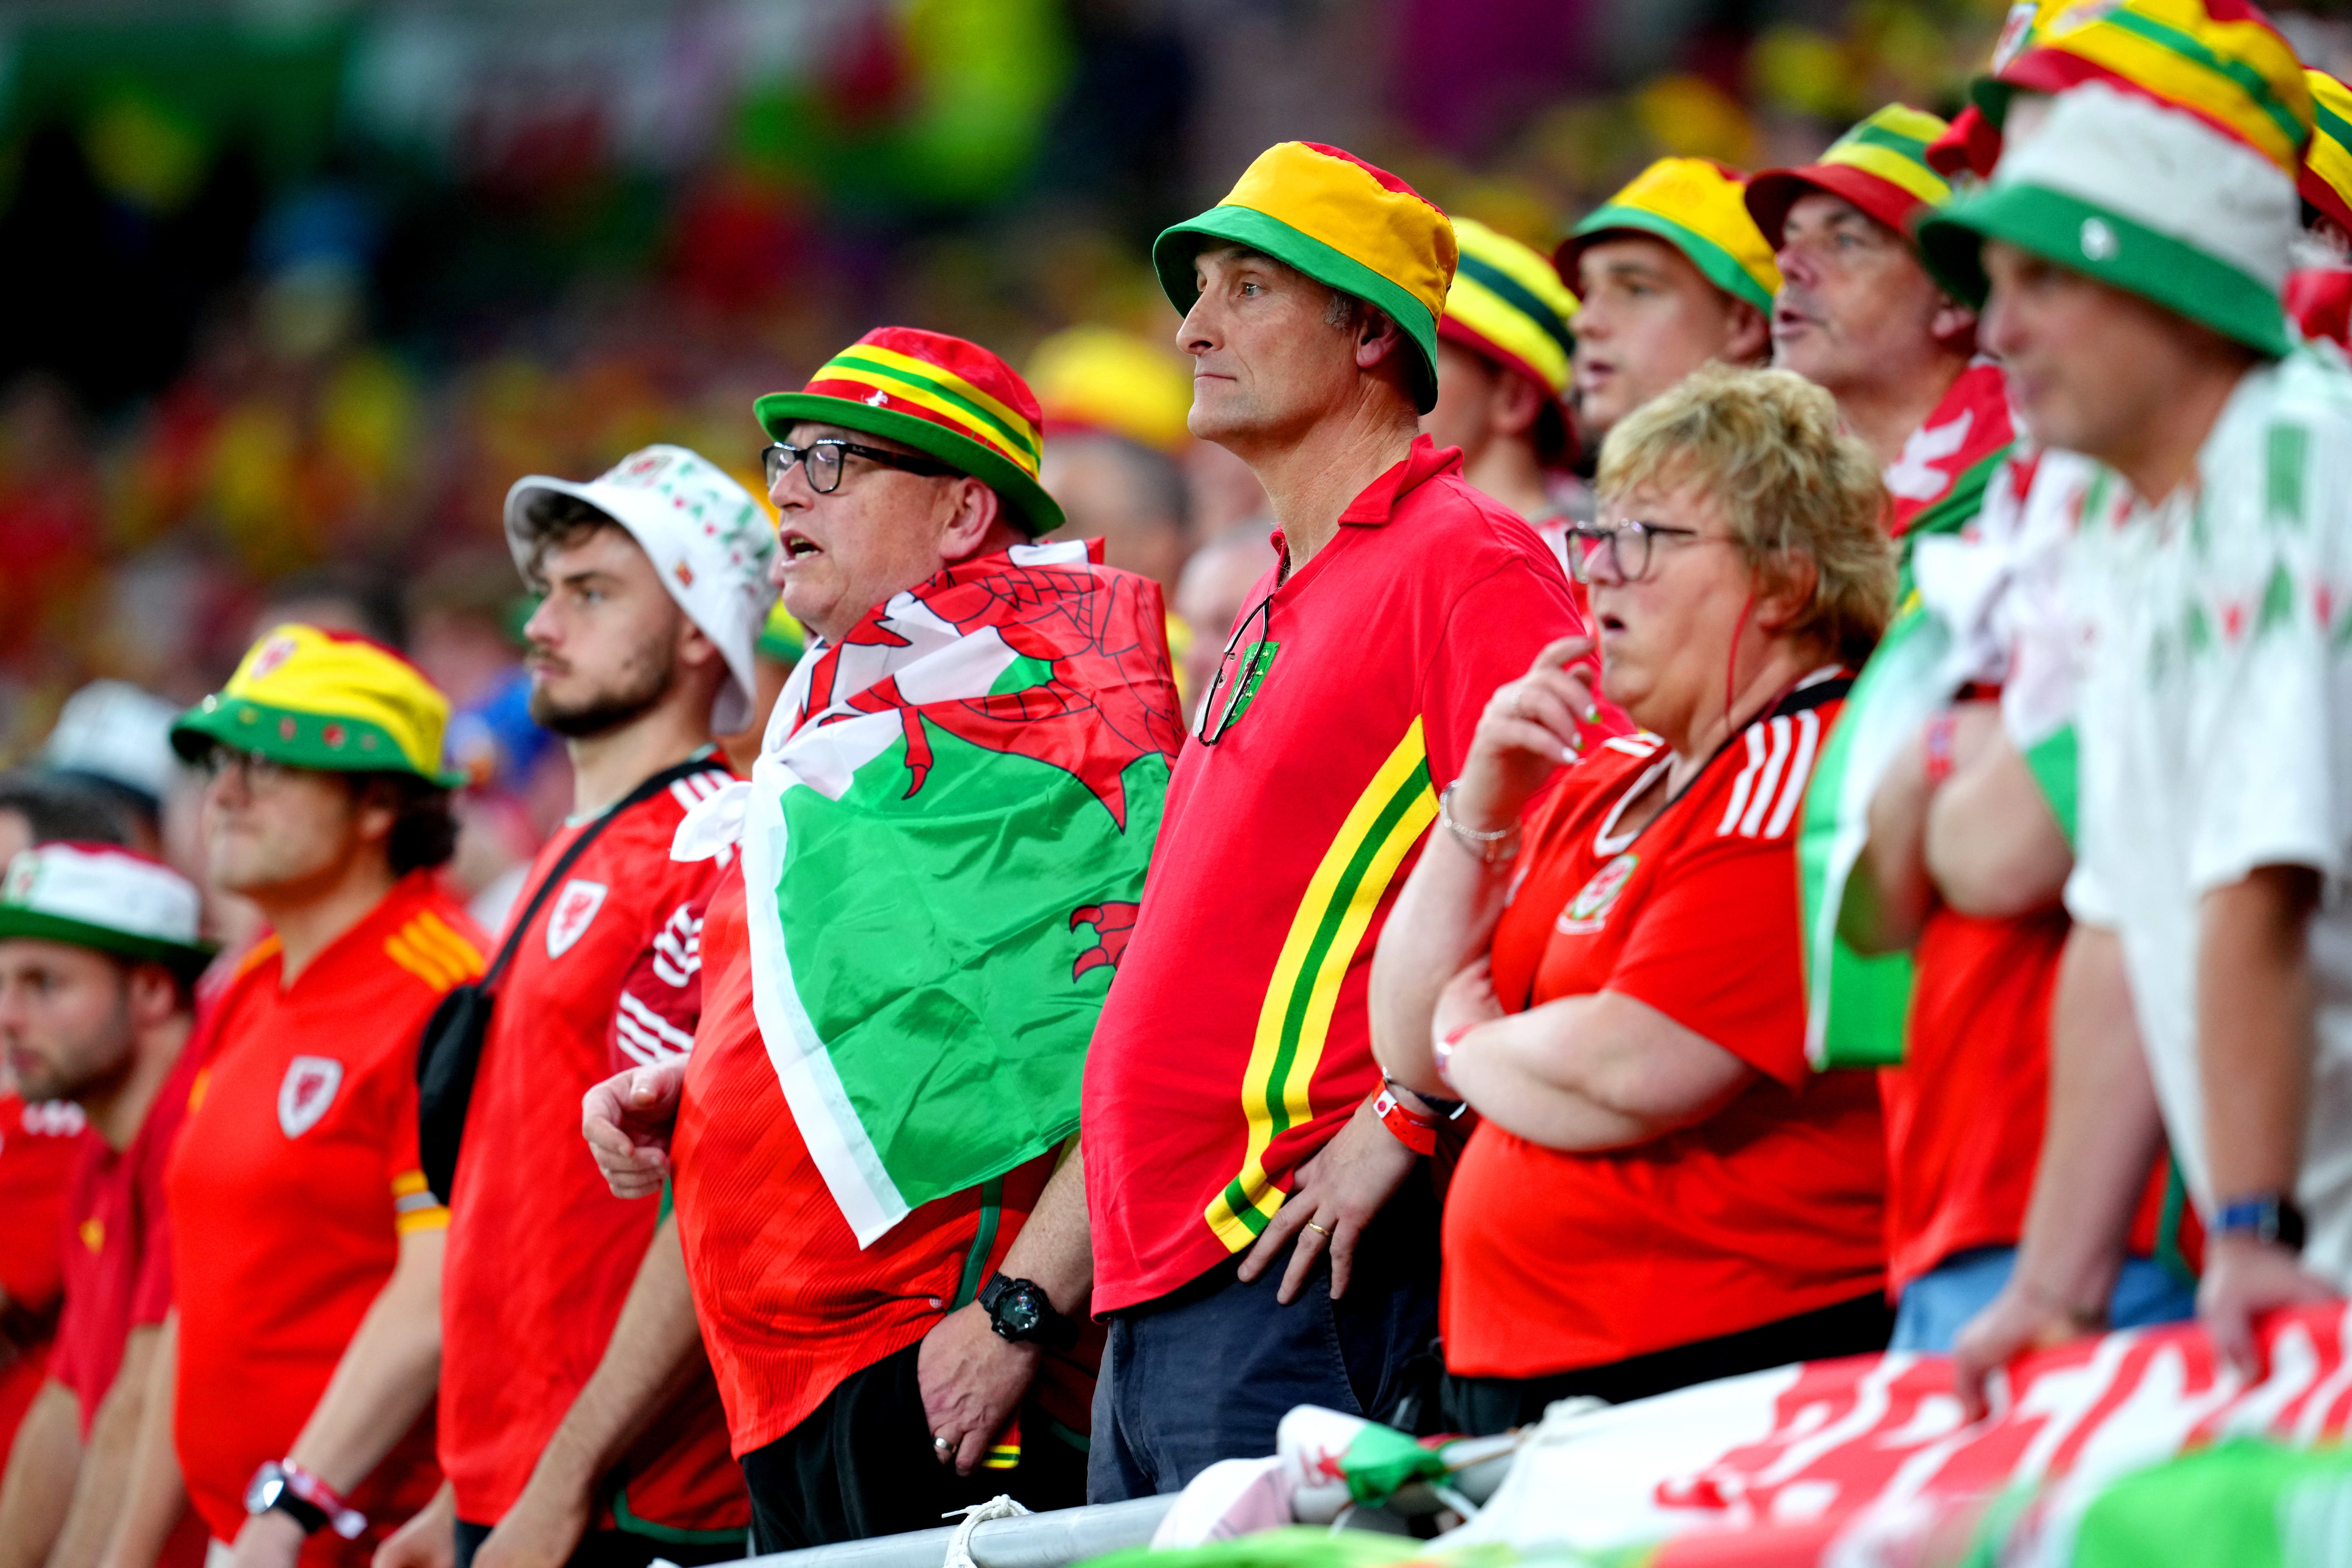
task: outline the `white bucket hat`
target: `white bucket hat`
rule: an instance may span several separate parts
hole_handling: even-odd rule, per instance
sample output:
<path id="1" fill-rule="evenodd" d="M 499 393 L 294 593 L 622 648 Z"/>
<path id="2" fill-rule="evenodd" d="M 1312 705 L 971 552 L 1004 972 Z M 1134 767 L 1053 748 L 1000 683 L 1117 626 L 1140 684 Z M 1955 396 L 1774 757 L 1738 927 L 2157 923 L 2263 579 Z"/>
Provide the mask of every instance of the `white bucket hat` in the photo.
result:
<path id="1" fill-rule="evenodd" d="M 569 496 L 597 509 L 628 531 L 651 560 L 667 589 L 687 616 L 719 647 L 730 676 L 714 699 L 710 723 L 715 733 L 730 734 L 744 729 L 752 720 L 753 649 L 775 593 L 766 575 L 777 545 L 774 528 L 766 512 L 742 486 L 710 461 L 682 447 L 656 444 L 634 452 L 593 481 L 574 482 L 545 476 L 528 476 L 512 486 L 505 502 L 505 531 L 517 568 L 528 577 L 535 544 L 534 510 L 546 497 Z"/>
<path id="2" fill-rule="evenodd" d="M 17 853 L 0 879 L 0 938 L 38 938 L 108 952 L 129 959 L 155 959 L 191 975 L 204 968 L 215 951 L 200 935 L 201 898 L 194 885 L 158 860 L 117 847 L 58 841 Z"/>

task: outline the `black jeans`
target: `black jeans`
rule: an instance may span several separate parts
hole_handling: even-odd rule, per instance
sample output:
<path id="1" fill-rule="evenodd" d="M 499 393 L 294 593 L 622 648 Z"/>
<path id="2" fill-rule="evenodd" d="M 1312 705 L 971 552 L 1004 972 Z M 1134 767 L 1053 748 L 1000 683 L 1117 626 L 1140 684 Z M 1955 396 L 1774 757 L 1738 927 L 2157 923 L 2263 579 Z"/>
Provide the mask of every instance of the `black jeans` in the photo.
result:
<path id="1" fill-rule="evenodd" d="M 1023 1450 L 1019 1464 L 1009 1470 L 977 1468 L 967 1478 L 938 1461 L 917 1378 L 920 1341 L 845 1378 L 815 1411 L 787 1433 L 740 1459 L 752 1502 L 752 1549 L 763 1553 L 938 1528 L 951 1522 L 941 1516 L 1007 1493 L 1034 1512 L 1078 1506 L 1085 1501 L 1086 1457 L 1051 1431 L 1048 1416 L 1033 1407 L 1022 1414 Z"/>
<path id="2" fill-rule="evenodd" d="M 1295 1405 L 1314 1405 L 1412 1428 L 1416 1397 L 1434 1394 L 1434 1362 L 1425 1354 L 1436 1332 L 1437 1206 L 1423 1170 L 1419 1169 L 1360 1237 L 1347 1295 L 1332 1301 L 1328 1266 L 1319 1263 L 1298 1298 L 1286 1308 L 1276 1301 L 1286 1257 L 1246 1285 L 1238 1280 L 1235 1258 L 1167 1297 L 1114 1315 L 1094 1406 L 1087 1500 L 1099 1503 L 1179 1490 L 1215 1460 L 1273 1454 L 1277 1424 Z"/>
<path id="3" fill-rule="evenodd" d="M 567 1561 L 568 1568 L 646 1568 L 656 1560 L 666 1560 L 685 1568 L 738 1561 L 746 1555 L 746 1542 L 740 1539 L 723 1543 L 672 1542 L 635 1531 L 590 1530 Z M 471 1568 L 475 1556 L 495 1527 L 459 1520 L 455 1522 L 456 1568 Z"/>
<path id="4" fill-rule="evenodd" d="M 1447 1430 L 1472 1436 L 1494 1435 L 1539 1421 L 1546 1406 L 1557 1400 L 1590 1394 L 1612 1405 L 1647 1397 L 1701 1383 L 1789 1364 L 1885 1351 L 1895 1317 L 1880 1291 L 1869 1295 L 1741 1331 L 1597 1366 L 1524 1379 L 1445 1375 L 1441 1403 Z"/>

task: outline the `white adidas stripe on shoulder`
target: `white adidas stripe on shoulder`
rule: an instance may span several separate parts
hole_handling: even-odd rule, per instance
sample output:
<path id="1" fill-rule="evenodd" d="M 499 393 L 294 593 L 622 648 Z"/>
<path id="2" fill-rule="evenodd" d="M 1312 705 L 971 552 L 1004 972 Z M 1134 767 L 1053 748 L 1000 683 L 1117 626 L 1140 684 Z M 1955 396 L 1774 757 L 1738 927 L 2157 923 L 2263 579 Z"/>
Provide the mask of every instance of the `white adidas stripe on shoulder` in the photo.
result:
<path id="1" fill-rule="evenodd" d="M 1819 711 L 1809 709 L 1793 715 L 1781 715 L 1750 724 L 1742 735 L 1747 753 L 1717 832 L 1718 837 L 1777 838 L 1785 835 L 1798 810 L 1818 749 L 1820 735 Z"/>

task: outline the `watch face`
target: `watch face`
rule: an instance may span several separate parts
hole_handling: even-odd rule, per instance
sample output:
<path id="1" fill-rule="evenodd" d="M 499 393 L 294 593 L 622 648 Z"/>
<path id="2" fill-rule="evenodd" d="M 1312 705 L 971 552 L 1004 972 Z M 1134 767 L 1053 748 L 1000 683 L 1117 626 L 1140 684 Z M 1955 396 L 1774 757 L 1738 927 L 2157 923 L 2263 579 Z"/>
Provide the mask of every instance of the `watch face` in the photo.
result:
<path id="1" fill-rule="evenodd" d="M 249 1485 L 245 1499 L 245 1505 L 249 1514 L 266 1512 L 274 1506 L 287 1486 L 284 1478 L 278 1475 L 264 1473 L 257 1476 Z"/>
<path id="2" fill-rule="evenodd" d="M 1006 1293 L 1000 1302 L 1003 1321 L 1006 1328 L 1017 1335 L 1024 1335 L 1034 1331 L 1043 1321 L 1040 1306 L 1033 1289 L 1020 1289 Z"/>

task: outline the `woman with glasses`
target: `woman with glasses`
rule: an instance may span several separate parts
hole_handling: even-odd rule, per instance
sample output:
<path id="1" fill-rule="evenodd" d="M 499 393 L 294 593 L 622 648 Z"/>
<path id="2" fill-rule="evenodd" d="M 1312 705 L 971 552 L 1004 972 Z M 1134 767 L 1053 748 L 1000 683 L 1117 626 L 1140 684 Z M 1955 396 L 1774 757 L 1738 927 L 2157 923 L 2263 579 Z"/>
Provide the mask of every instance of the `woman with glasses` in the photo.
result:
<path id="1" fill-rule="evenodd" d="M 1393 1093 L 1417 1116 L 1479 1115 L 1446 1198 L 1442 1305 L 1447 1429 L 1485 1434 L 1535 1421 L 1550 1400 L 1583 1394 L 1617 1402 L 1791 1361 L 1881 1349 L 1887 1336 L 1881 1223 L 1884 1170 L 1876 1084 L 1863 1073 L 1814 1074 L 1807 1065 L 1795 842 L 1802 794 L 1848 685 L 1888 618 L 1894 574 L 1876 465 L 1821 390 L 1786 372 L 1706 368 L 1619 425 L 1601 455 L 1601 520 L 1571 533 L 1571 561 L 1589 591 L 1601 656 L 1597 694 L 1623 707 L 1643 733 L 1585 743 L 1596 693 L 1585 639 L 1557 642 L 1488 703 L 1465 769 L 1441 802 L 1442 831 L 1412 873 L 1381 942 L 1372 976 L 1373 1043 Z"/>

